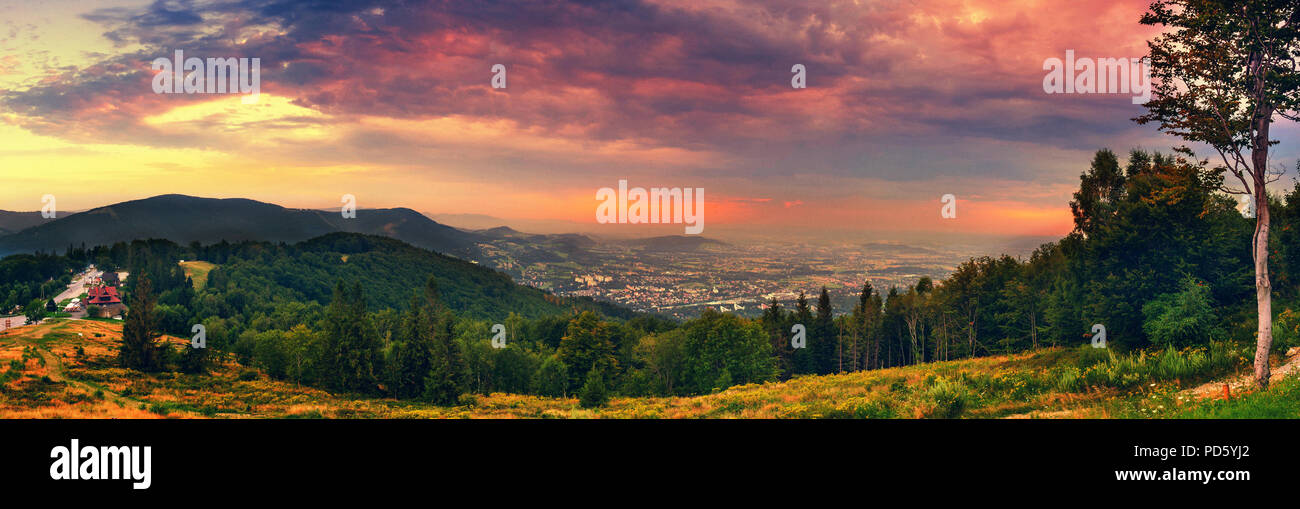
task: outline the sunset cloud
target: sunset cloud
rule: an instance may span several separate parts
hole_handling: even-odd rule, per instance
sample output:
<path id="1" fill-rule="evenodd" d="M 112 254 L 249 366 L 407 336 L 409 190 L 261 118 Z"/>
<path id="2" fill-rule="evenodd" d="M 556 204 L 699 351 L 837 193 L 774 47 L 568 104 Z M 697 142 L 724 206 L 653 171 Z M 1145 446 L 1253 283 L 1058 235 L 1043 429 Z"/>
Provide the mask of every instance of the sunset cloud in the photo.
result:
<path id="1" fill-rule="evenodd" d="M 886 200 L 906 210 L 933 208 L 939 192 L 965 197 L 989 196 L 980 228 L 1040 233 L 1070 227 L 1059 219 L 1080 172 L 1095 149 L 1166 148 L 1173 141 L 1129 120 L 1141 111 L 1122 95 L 1065 96 L 1044 94 L 1042 62 L 1071 49 L 1083 56 L 1140 57 L 1152 33 L 1137 22 L 1147 0 L 1069 2 L 964 0 L 694 2 L 661 0 L 596 3 L 561 1 L 340 2 L 329 7 L 286 0 L 169 1 L 101 7 L 84 13 L 26 12 L 27 18 L 62 15 L 98 27 L 102 42 L 77 65 L 33 65 L 29 45 L 0 38 L 0 74 L 22 72 L 21 84 L 0 93 L 0 119 L 8 129 L 90 150 L 107 145 L 132 147 L 144 167 L 185 167 L 139 182 L 143 194 L 173 192 L 218 195 L 258 195 L 287 205 L 327 207 L 338 200 L 325 189 L 374 189 L 371 206 L 408 206 L 428 211 L 585 218 L 587 203 L 545 203 L 549 196 L 583 196 L 622 177 L 657 185 L 705 187 L 721 212 L 712 223 L 768 221 L 766 211 L 871 209 Z M 149 62 L 179 49 L 199 57 L 260 57 L 262 101 L 252 106 L 228 96 L 152 93 Z M 321 197 L 299 188 L 277 200 L 275 187 L 321 168 L 346 168 L 347 181 L 316 185 Z M 279 175 L 256 190 L 213 175 L 239 165 L 276 169 Z M 85 161 L 71 153 L 41 160 L 75 174 Z M 471 197 L 475 188 L 525 200 L 505 206 Z M 507 66 L 508 88 L 491 89 L 489 68 L 498 63 Z M 10 145 L 0 151 L 5 166 L 34 162 Z M 808 89 L 791 89 L 791 65 L 806 65 Z M 428 192 L 381 191 L 404 181 L 432 186 Z M 926 220 L 897 215 L 898 224 L 933 229 Z M 107 194 L 82 203 L 89 206 L 128 197 Z M 20 198 L 0 208 L 31 208 Z M 171 156 L 146 163 L 154 149 Z M 44 193 L 33 182 L 19 193 Z"/>

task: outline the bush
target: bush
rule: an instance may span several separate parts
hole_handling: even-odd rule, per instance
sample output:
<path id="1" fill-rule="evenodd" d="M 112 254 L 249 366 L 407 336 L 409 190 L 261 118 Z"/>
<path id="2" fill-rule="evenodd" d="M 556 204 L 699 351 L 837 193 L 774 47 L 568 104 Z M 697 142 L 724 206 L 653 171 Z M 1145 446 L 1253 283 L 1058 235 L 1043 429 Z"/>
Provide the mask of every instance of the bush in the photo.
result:
<path id="1" fill-rule="evenodd" d="M 605 383 L 604 376 L 600 369 L 596 368 L 589 371 L 588 375 L 584 384 L 579 393 L 580 405 L 583 408 L 592 408 L 606 405 L 609 399 Z"/>
<path id="2" fill-rule="evenodd" d="M 1181 347 L 1204 343 L 1221 334 L 1216 330 L 1217 318 L 1213 310 L 1211 291 L 1208 285 L 1191 277 L 1185 277 L 1180 284 L 1180 292 L 1162 295 L 1144 306 L 1142 311 L 1145 317 L 1143 329 L 1152 343 L 1163 346 Z"/>
<path id="3" fill-rule="evenodd" d="M 1288 308 L 1281 312 L 1273 326 L 1274 338 L 1273 349 L 1283 355 L 1291 348 L 1296 347 L 1300 347 L 1300 313 Z"/>
<path id="4" fill-rule="evenodd" d="M 258 372 L 254 370 L 249 369 L 245 369 L 240 372 L 238 376 L 238 380 L 243 381 L 252 381 L 258 379 Z"/>
<path id="5" fill-rule="evenodd" d="M 179 359 L 179 366 L 182 372 L 189 374 L 205 374 L 209 366 L 208 352 L 206 348 L 201 348 L 185 347 Z"/>
<path id="6" fill-rule="evenodd" d="M 1072 387 L 1097 386 L 1124 388 L 1149 382 L 1178 380 L 1184 382 L 1212 378 L 1229 372 L 1246 362 L 1247 358 L 1235 344 L 1215 341 L 1206 346 L 1191 347 L 1179 350 L 1169 346 L 1157 353 L 1149 353 L 1145 351 L 1127 355 L 1115 355 L 1111 352 L 1109 361 L 1090 366 L 1082 370 L 1081 377 L 1082 383 L 1075 381 L 1068 382 Z M 1063 370 L 1058 376 L 1057 387 L 1061 388 L 1068 376 Z"/>
<path id="7" fill-rule="evenodd" d="M 925 417 L 932 418 L 956 418 L 960 416 L 968 404 L 971 398 L 970 390 L 959 381 L 942 378 L 934 382 L 932 386 L 925 390 L 924 395 L 929 404 L 922 412 Z"/>

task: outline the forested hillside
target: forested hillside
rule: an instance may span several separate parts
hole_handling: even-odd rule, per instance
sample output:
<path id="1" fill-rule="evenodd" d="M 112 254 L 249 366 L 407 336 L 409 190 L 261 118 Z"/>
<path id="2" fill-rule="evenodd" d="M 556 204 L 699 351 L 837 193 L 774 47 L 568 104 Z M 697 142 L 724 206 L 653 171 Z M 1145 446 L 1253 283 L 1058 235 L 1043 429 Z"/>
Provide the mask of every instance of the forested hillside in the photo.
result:
<path id="1" fill-rule="evenodd" d="M 453 404 L 465 393 L 511 392 L 555 396 L 580 395 L 584 406 L 600 406 L 612 396 L 699 395 L 744 384 L 1023 352 L 1057 346 L 1078 347 L 1104 328 L 1108 350 L 1141 359 L 1147 350 L 1180 367 L 1213 344 L 1213 352 L 1240 352 L 1254 340 L 1253 285 L 1248 241 L 1253 223 L 1234 208 L 1235 200 L 1216 191 L 1221 176 L 1200 162 L 1154 153 L 1133 151 L 1123 165 L 1110 150 L 1100 150 L 1083 173 L 1072 203 L 1076 230 L 1058 242 L 1043 245 L 1027 261 L 1008 257 L 972 259 L 942 281 L 923 279 L 912 288 L 864 289 L 853 309 L 835 310 L 824 287 L 814 298 L 801 297 L 792 310 L 772 302 L 759 319 L 749 319 L 710 310 L 682 324 L 585 299 L 565 299 L 516 285 L 500 273 L 383 237 L 336 233 L 291 245 L 254 242 L 180 246 L 167 241 L 143 241 L 89 249 L 70 248 L 65 256 L 15 256 L 0 263 L 14 281 L 6 284 L 13 303 L 53 289 L 65 273 L 87 262 L 131 271 L 125 293 L 136 310 L 152 300 L 158 304 L 139 319 L 162 331 L 187 336 L 193 324 L 204 324 L 210 347 L 278 378 L 342 392 Z M 1300 187 L 1273 204 L 1276 354 L 1298 344 L 1297 275 L 1300 265 Z M 204 286 L 197 290 L 178 262 L 183 259 L 213 264 Z M 173 354 L 161 355 L 151 369 L 195 369 L 193 364 Z M 1214 371 L 1234 369 L 1238 356 L 1215 354 Z M 1132 384 L 1156 371 L 1140 370 L 1107 383 Z M 791 337 L 798 324 L 807 331 L 806 348 L 792 348 Z M 135 295 L 144 276 L 151 282 L 149 295 Z M 1073 389 L 1071 372 L 1052 374 Z M 1209 373 L 1192 369 L 1183 381 Z"/>
<path id="2" fill-rule="evenodd" d="M 216 199 L 170 194 L 108 205 L 73 214 L 59 215 L 54 219 L 29 219 L 25 222 L 14 222 L 23 228 L 6 235 L 0 225 L 0 255 L 60 249 L 70 244 L 92 246 L 152 238 L 167 239 L 181 244 L 249 241 L 298 242 L 333 232 L 347 232 L 388 236 L 419 247 L 465 258 L 475 255 L 478 235 L 437 223 L 412 210 L 403 208 L 359 210 L 353 218 L 325 210 L 293 209 L 247 199 Z"/>

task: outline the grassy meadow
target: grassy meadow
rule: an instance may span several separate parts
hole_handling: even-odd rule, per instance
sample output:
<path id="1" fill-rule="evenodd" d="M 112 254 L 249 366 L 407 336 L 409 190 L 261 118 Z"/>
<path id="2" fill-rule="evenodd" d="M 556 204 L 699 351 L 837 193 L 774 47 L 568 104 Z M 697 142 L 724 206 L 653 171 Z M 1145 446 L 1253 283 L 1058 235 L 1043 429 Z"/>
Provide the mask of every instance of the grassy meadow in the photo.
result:
<path id="1" fill-rule="evenodd" d="M 206 285 L 208 275 L 216 265 L 212 263 L 204 261 L 185 261 L 178 263 L 183 269 L 186 276 L 192 279 L 195 290 L 202 290 Z"/>
<path id="2" fill-rule="evenodd" d="M 1213 418 L 1300 418 L 1300 385 L 1295 376 L 1279 377 L 1273 391 L 1255 392 L 1238 378 L 1249 373 L 1249 347 L 1222 343 L 1180 350 L 1172 349 L 1123 353 L 1088 348 L 1049 348 L 1022 354 L 978 358 L 836 375 L 798 377 L 787 381 L 736 386 L 713 394 L 690 397 L 613 398 L 605 408 L 581 409 L 577 399 L 495 393 L 462 395 L 459 406 L 440 407 L 414 401 L 340 395 L 271 378 L 228 357 L 220 360 L 210 374 L 141 373 L 116 367 L 115 359 L 121 332 L 121 321 L 57 319 L 0 333 L 0 418 Z M 182 346 L 188 340 L 165 335 L 165 340 Z"/>

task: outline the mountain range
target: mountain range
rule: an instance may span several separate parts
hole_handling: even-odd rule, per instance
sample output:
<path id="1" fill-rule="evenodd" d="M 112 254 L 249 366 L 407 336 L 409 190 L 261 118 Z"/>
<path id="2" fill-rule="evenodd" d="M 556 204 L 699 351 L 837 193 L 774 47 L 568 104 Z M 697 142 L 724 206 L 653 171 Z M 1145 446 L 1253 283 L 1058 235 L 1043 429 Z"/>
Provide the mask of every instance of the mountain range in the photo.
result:
<path id="1" fill-rule="evenodd" d="M 137 239 L 160 238 L 183 244 L 249 240 L 293 243 L 335 232 L 359 233 L 391 237 L 419 247 L 466 259 L 476 259 L 476 243 L 484 239 L 482 235 L 440 224 L 411 209 L 401 208 L 357 210 L 354 218 L 346 218 L 337 211 L 294 209 L 247 199 L 217 199 L 171 194 L 109 205 L 51 219 L 43 219 L 38 212 L 0 212 L 0 256 L 22 252 L 63 250 L 70 246 L 108 245 Z"/>
<path id="2" fill-rule="evenodd" d="M 43 218 L 39 212 L 0 212 L 0 257 L 15 253 L 60 252 L 71 246 L 108 245 L 140 239 L 166 239 L 180 244 L 252 241 L 295 243 L 334 232 L 356 233 L 394 238 L 417 247 L 473 261 L 488 261 L 484 248 L 490 246 L 510 251 L 519 262 L 546 262 L 578 259 L 590 262 L 589 249 L 600 243 L 591 237 L 578 233 L 538 234 L 521 232 L 506 226 L 478 229 L 458 228 L 442 224 L 417 211 L 407 208 L 361 209 L 351 218 L 346 218 L 337 210 L 296 209 L 243 198 L 216 199 L 174 194 L 168 194 L 103 206 L 76 213 L 58 213 L 54 219 Z M 710 246 L 726 246 L 721 242 L 696 236 L 669 236 L 618 241 L 625 246 L 656 251 L 691 251 Z"/>
<path id="3" fill-rule="evenodd" d="M 40 212 L 13 212 L 0 210 L 0 236 L 12 234 L 31 227 L 36 226 L 48 220 L 42 216 Z M 56 212 L 55 217 L 60 217 L 66 215 L 66 212 Z"/>

